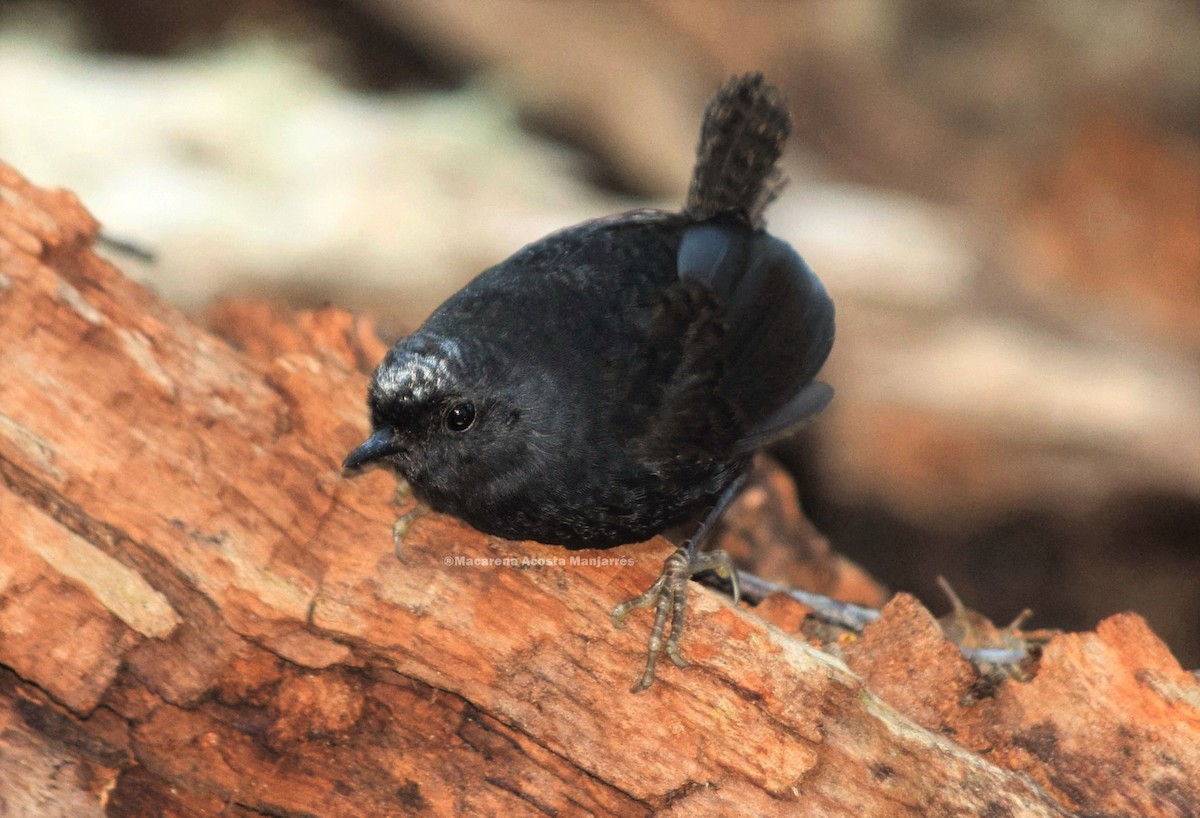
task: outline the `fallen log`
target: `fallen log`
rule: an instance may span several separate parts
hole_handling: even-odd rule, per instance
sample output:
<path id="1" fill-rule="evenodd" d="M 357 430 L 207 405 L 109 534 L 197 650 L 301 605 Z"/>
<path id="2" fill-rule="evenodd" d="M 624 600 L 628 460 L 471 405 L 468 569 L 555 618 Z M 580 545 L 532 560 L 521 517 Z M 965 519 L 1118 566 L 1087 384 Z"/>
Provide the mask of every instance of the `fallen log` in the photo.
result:
<path id="1" fill-rule="evenodd" d="M 268 316 L 233 344 L 190 323 L 91 251 L 98 225 L 68 192 L 38 190 L 5 165 L 0 170 L 0 816 L 760 815 L 913 816 L 1196 815 L 1200 796 L 1200 685 L 1133 614 L 1107 620 L 1094 633 L 1063 635 L 1050 641 L 1028 679 L 988 687 L 916 602 L 900 596 L 860 638 L 838 646 L 850 666 L 710 590 L 694 585 L 684 650 L 692 668 L 665 667 L 644 695 L 626 692 L 641 666 L 648 621 L 614 631 L 608 612 L 651 582 L 672 547 L 663 538 L 609 552 L 577 552 L 489 538 L 445 517 L 428 515 L 410 529 L 402 560 L 392 554 L 393 481 L 378 471 L 348 482 L 338 461 L 365 433 L 363 369 L 381 350 L 366 323 L 332 309 L 284 323 Z M 772 605 L 777 621 L 787 621 L 785 600 Z"/>

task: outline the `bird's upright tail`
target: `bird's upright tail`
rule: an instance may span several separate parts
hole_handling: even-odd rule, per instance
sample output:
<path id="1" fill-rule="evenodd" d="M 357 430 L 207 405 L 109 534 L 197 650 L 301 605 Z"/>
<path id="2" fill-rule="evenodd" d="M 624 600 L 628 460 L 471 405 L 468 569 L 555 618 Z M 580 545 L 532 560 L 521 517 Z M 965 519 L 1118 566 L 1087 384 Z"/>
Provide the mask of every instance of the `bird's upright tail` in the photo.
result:
<path id="1" fill-rule="evenodd" d="M 753 228 L 762 228 L 765 208 L 777 195 L 784 182 L 777 163 L 791 128 L 791 119 L 779 90 L 765 81 L 761 72 L 733 78 L 720 88 L 706 107 L 697 152 L 697 160 L 684 210 L 690 218 L 700 221 L 725 213 L 735 213 L 746 219 Z"/>

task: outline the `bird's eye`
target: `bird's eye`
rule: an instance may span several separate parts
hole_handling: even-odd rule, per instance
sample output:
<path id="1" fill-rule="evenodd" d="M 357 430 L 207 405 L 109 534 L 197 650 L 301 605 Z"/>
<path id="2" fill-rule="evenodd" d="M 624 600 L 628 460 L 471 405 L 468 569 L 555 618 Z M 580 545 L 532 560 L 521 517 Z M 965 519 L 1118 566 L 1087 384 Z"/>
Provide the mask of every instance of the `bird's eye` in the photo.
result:
<path id="1" fill-rule="evenodd" d="M 474 405 L 469 402 L 463 402 L 455 405 L 449 409 L 445 416 L 445 424 L 448 429 L 455 432 L 462 432 L 468 429 L 473 423 L 476 415 Z"/>

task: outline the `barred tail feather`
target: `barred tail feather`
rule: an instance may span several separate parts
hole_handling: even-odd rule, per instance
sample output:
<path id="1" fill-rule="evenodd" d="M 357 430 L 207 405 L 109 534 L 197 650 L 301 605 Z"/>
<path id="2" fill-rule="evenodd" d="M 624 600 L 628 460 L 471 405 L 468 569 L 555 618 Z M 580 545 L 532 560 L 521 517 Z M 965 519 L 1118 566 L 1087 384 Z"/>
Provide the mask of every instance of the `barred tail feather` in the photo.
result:
<path id="1" fill-rule="evenodd" d="M 765 81 L 761 73 L 753 73 L 731 79 L 716 94 L 706 108 L 697 151 L 697 160 L 684 210 L 692 220 L 701 221 L 731 212 L 743 218 L 755 229 L 762 228 L 765 208 L 776 197 L 784 182 L 777 163 L 791 128 L 791 119 L 779 90 Z"/>

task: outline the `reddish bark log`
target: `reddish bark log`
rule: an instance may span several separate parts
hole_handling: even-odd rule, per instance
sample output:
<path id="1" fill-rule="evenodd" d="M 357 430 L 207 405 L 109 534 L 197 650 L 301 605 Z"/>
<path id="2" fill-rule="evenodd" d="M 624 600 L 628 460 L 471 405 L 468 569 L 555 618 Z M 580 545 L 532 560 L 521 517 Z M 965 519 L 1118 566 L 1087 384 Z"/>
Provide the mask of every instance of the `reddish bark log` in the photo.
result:
<path id="1" fill-rule="evenodd" d="M 847 653 L 855 671 L 710 591 L 695 586 L 684 649 L 692 669 L 665 668 L 646 694 L 626 692 L 641 666 L 648 622 L 613 631 L 608 611 L 652 581 L 671 546 L 661 539 L 587 557 L 628 557 L 624 563 L 576 564 L 559 548 L 487 538 L 445 517 L 429 516 L 411 528 L 403 562 L 391 555 L 392 480 L 380 472 L 345 481 L 338 460 L 365 432 L 363 363 L 379 351 L 367 328 L 345 313 L 324 310 L 288 327 L 268 316 L 251 355 L 193 326 L 91 252 L 97 225 L 69 193 L 41 191 L 0 165 L 0 793 L 0 814 L 48 816 L 636 815 L 1066 816 L 1070 814 L 1193 816 L 1200 798 L 1200 686 L 1133 615 L 1107 621 L 1095 633 L 1059 636 L 1047 648 L 1033 680 L 980 692 L 975 674 L 920 608 L 902 598 Z"/>

